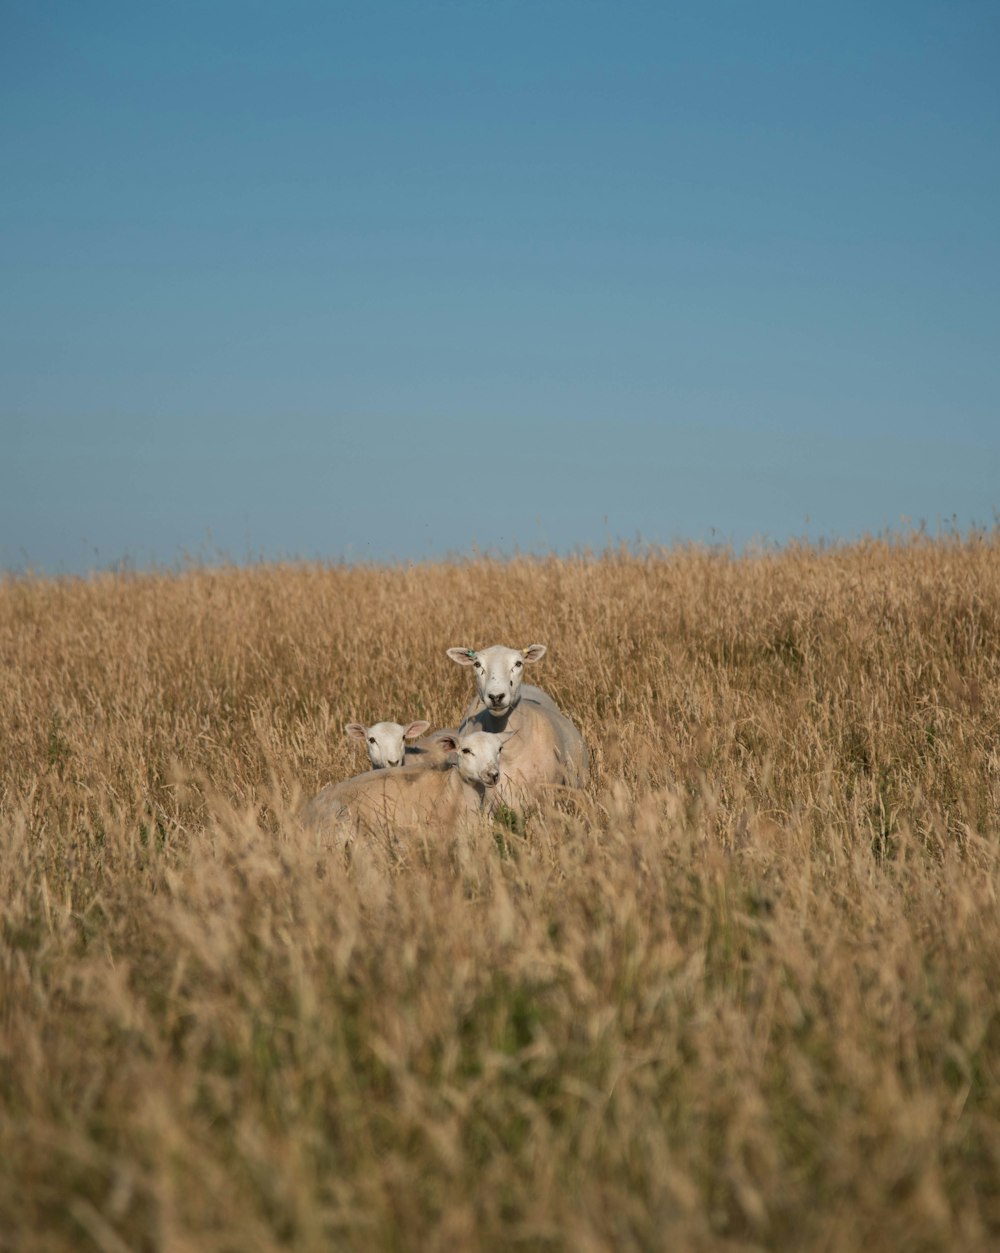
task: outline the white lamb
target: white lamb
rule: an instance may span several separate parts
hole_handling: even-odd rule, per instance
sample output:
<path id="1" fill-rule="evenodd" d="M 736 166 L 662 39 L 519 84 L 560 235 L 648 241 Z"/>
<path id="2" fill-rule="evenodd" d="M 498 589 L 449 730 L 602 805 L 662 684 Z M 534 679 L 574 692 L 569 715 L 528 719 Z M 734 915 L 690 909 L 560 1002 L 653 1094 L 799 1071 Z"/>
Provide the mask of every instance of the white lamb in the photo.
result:
<path id="1" fill-rule="evenodd" d="M 500 789 L 505 799 L 524 801 L 550 785 L 584 787 L 589 776 L 588 752 L 578 729 L 543 690 L 523 683 L 524 666 L 539 661 L 547 653 L 546 645 L 534 644 L 522 650 L 497 645 L 481 650 L 453 647 L 446 654 L 458 664 L 474 668 L 477 696 L 471 703 L 459 730 L 465 732 L 476 730 L 494 733 L 514 733 L 505 753 Z"/>
<path id="2" fill-rule="evenodd" d="M 405 725 L 389 721 L 378 722 L 367 727 L 359 723 L 350 723 L 345 726 L 347 736 L 365 741 L 369 759 L 373 769 L 402 767 L 407 754 L 405 741 L 420 736 L 429 729 L 430 723 L 425 720 L 418 720 Z"/>
<path id="3" fill-rule="evenodd" d="M 432 764 L 373 770 L 322 789 L 303 810 L 303 823 L 312 828 L 333 828 L 344 837 L 364 831 L 375 832 L 426 829 L 449 835 L 478 816 L 491 812 L 501 771 L 501 755 L 508 737 L 474 730 L 468 734 L 440 735 L 439 744 L 445 756 L 430 759 Z"/>

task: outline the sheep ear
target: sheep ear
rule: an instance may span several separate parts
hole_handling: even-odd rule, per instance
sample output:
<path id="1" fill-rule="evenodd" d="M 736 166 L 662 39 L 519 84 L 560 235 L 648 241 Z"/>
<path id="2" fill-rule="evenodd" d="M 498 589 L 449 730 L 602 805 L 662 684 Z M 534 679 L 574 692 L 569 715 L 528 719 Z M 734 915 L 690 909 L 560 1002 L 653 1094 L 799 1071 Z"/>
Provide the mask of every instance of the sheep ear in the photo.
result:
<path id="1" fill-rule="evenodd" d="M 447 649 L 447 656 L 456 663 L 463 666 L 470 666 L 474 665 L 476 658 L 475 650 L 465 648 L 455 647 Z"/>
<path id="2" fill-rule="evenodd" d="M 345 726 L 345 731 L 348 736 L 354 738 L 363 739 L 367 739 L 367 729 L 362 724 L 356 723 L 350 723 Z"/>
<path id="3" fill-rule="evenodd" d="M 405 739 L 414 738 L 429 730 L 431 723 L 425 720 L 412 721 L 404 730 L 403 735 Z"/>
<path id="4" fill-rule="evenodd" d="M 440 750 L 449 752 L 456 751 L 459 746 L 457 737 L 453 735 L 442 735 L 437 738 L 434 745 Z"/>
<path id="5" fill-rule="evenodd" d="M 543 658 L 547 651 L 547 646 L 543 644 L 533 644 L 522 650 L 522 654 L 525 662 L 531 663 L 539 661 Z"/>

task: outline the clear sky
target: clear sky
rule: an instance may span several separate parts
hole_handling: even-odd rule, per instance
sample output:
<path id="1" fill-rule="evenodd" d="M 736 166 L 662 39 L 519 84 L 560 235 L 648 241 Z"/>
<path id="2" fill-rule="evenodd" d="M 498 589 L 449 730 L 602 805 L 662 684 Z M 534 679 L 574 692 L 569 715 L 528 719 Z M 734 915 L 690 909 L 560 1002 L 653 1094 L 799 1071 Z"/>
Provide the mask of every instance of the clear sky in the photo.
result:
<path id="1" fill-rule="evenodd" d="M 568 0 L 127 3 L 0 1 L 0 568 L 77 572 L 125 559 L 139 566 L 194 556 L 419 559 L 475 549 L 564 551 L 619 541 L 843 539 L 900 525 L 993 526 L 1000 503 L 1000 8 L 994 0 L 686 3 Z"/>

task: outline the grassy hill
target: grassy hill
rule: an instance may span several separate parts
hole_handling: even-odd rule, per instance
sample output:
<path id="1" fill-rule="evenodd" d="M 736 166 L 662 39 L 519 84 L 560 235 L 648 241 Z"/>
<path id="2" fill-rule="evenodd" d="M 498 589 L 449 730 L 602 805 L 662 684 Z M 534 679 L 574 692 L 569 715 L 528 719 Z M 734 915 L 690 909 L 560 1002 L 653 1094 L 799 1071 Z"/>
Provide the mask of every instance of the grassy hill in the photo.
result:
<path id="1" fill-rule="evenodd" d="M 922 536 L 745 556 L 697 550 L 357 569 L 286 566 L 0 581 L 0 1249 L 37 1250 L 650 1250 L 992 1250 L 1000 1233 L 1000 536 L 930 540 Z M 367 765 L 343 724 L 384 718 L 455 723 L 472 686 L 443 650 L 496 643 L 550 646 L 530 675 L 572 714 L 591 748 L 591 787 L 529 815 L 523 829 L 479 830 L 447 842 L 381 839 L 343 851 L 301 829 L 294 814 L 303 797 Z"/>

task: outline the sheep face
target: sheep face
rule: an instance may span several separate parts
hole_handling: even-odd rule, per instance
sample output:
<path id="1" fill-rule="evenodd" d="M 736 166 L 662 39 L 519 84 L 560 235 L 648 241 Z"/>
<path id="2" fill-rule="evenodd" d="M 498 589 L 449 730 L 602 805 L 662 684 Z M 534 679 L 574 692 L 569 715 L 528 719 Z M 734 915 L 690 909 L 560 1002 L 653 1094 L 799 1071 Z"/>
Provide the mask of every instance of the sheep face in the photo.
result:
<path id="1" fill-rule="evenodd" d="M 502 718 L 516 705 L 519 700 L 525 665 L 540 660 L 547 652 L 546 645 L 534 644 L 522 650 L 496 645 L 480 651 L 462 648 L 447 649 L 448 656 L 458 664 L 473 667 L 478 694 L 490 714 Z"/>
<path id="2" fill-rule="evenodd" d="M 405 758 L 405 740 L 417 737 L 429 729 L 431 723 L 421 720 L 412 722 L 406 726 L 393 722 L 380 722 L 367 727 L 357 723 L 348 724 L 344 729 L 349 737 L 365 740 L 370 763 L 373 769 L 390 768 L 403 765 Z"/>
<path id="3" fill-rule="evenodd" d="M 457 768 L 463 779 L 470 783 L 484 786 L 489 789 L 496 787 L 500 777 L 500 761 L 503 745 L 511 736 L 478 731 L 462 735 L 442 737 L 439 741 L 441 747 L 455 753 Z"/>

